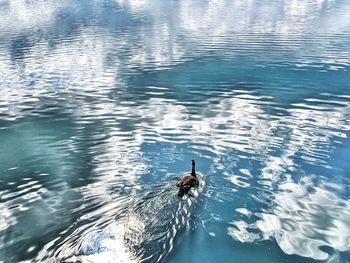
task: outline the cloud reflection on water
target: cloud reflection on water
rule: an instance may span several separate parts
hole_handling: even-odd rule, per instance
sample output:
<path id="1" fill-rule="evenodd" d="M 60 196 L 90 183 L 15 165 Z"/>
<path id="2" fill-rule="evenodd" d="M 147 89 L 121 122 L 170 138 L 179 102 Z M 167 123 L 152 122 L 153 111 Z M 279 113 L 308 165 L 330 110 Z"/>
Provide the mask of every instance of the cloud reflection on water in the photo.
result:
<path id="1" fill-rule="evenodd" d="M 288 140 L 283 145 L 284 150 L 281 155 L 268 157 L 264 167 L 261 171 L 261 183 L 271 191 L 270 199 L 273 203 L 270 210 L 254 214 L 259 219 L 254 223 L 249 223 L 242 221 L 232 221 L 233 227 L 228 227 L 228 233 L 236 240 L 243 242 L 252 242 L 264 239 L 274 238 L 282 250 L 287 254 L 294 254 L 319 260 L 329 259 L 330 255 L 321 249 L 326 246 L 339 251 L 350 251 L 349 234 L 350 229 L 349 212 L 350 203 L 346 200 L 326 189 L 322 185 L 327 175 L 312 175 L 302 168 L 301 163 L 295 163 L 299 156 L 311 165 L 322 166 L 328 169 L 333 169 L 327 165 L 329 157 L 334 148 L 330 146 L 335 138 L 347 138 L 347 133 L 337 131 L 349 131 L 350 127 L 347 121 L 350 112 L 349 103 L 344 104 L 340 102 L 341 108 L 324 111 L 327 107 L 314 110 L 311 105 L 299 104 L 300 109 L 290 109 L 290 116 L 280 120 L 280 125 L 288 124 L 290 131 L 287 136 Z M 293 178 L 292 171 L 304 175 L 301 179 Z M 343 186 L 338 183 L 334 183 L 331 188 L 340 190 Z M 321 177 L 316 186 L 314 177 Z M 333 102 L 328 98 L 325 103 Z M 304 101 L 314 101 L 311 98 Z M 259 230 L 259 235 L 254 230 Z"/>
<path id="2" fill-rule="evenodd" d="M 167 181 L 173 173 L 151 174 L 150 167 L 160 167 L 152 153 L 143 149 L 151 144 L 162 145 L 170 144 L 174 150 L 169 152 L 182 155 L 186 151 L 208 159 L 212 170 L 220 166 L 223 171 L 219 181 L 224 185 L 229 184 L 229 194 L 224 187 L 211 196 L 212 200 L 219 199 L 219 193 L 233 196 L 232 189 L 238 195 L 251 189 L 266 190 L 264 205 L 270 206 L 268 210 L 256 212 L 237 210 L 259 218 L 253 225 L 243 221 L 233 221 L 234 228 L 229 228 L 228 233 L 239 241 L 250 242 L 273 237 L 284 252 L 317 259 L 325 259 L 329 256 L 319 248 L 325 245 L 340 251 L 349 251 L 349 203 L 336 194 L 308 180 L 305 164 L 328 169 L 335 139 L 348 139 L 350 112 L 349 97 L 322 93 L 326 88 L 318 86 L 311 81 L 290 87 L 290 71 L 315 69 L 321 72 L 334 71 L 347 72 L 349 64 L 348 38 L 340 36 L 348 33 L 350 21 L 343 10 L 350 10 L 349 2 L 341 1 L 285 1 L 272 4 L 267 1 L 258 4 L 253 1 L 207 1 L 194 4 L 190 1 L 118 1 L 109 3 L 109 10 L 117 15 L 105 15 L 106 7 L 98 1 L 79 2 L 62 1 L 55 5 L 46 1 L 2 1 L 0 35 L 4 40 L 0 45 L 0 113 L 11 131 L 18 128 L 10 125 L 46 114 L 72 120 L 59 124 L 74 127 L 63 137 L 46 137 L 42 139 L 30 133 L 30 127 L 19 126 L 24 132 L 18 135 L 25 141 L 35 141 L 26 148 L 31 152 L 44 154 L 40 160 L 34 159 L 35 167 L 40 170 L 48 163 L 53 168 L 48 170 L 59 182 L 53 183 L 59 190 L 48 189 L 39 182 L 32 187 L 34 204 L 27 203 L 27 192 L 14 201 L 22 202 L 40 219 L 49 221 L 45 215 L 47 211 L 56 216 L 64 213 L 62 207 L 67 206 L 80 216 L 66 216 L 64 222 L 68 225 L 97 217 L 110 218 L 125 204 L 125 198 L 132 196 L 141 188 L 146 176 Z M 1 203 L 0 232 L 14 228 L 23 229 L 24 220 L 11 210 L 14 200 Z M 260 175 L 237 168 L 240 157 L 255 161 L 261 166 Z M 296 95 L 291 105 L 282 105 L 277 94 L 283 89 Z M 91 167 L 83 171 L 73 169 L 79 161 L 82 155 Z M 299 95 L 297 88 L 309 86 L 313 95 Z M 90 183 L 76 186 L 80 173 L 89 178 Z M 265 76 L 270 76 L 267 82 L 282 86 L 272 88 L 260 80 Z M 48 131 L 62 133 L 66 132 L 49 123 Z M 319 83 L 333 85 L 324 75 L 320 75 Z M 292 171 L 303 174 L 301 178 L 292 178 Z M 22 155 L 8 145 L 8 152 Z M 270 73 L 273 67 L 287 70 Z M 325 11 L 333 13 L 323 21 Z M 339 187 L 340 183 L 334 178 L 333 186 Z M 210 83 L 208 75 L 218 77 Z M 248 228 L 254 228 L 260 232 L 250 232 Z M 315 27 L 320 19 L 323 26 Z M 281 151 L 272 155 L 273 148 Z M 248 76 L 243 82 L 240 74 Z M 62 110 L 68 117 L 59 116 Z M 37 130 L 45 130 L 45 123 Z M 37 236 L 27 230 L 28 235 Z M 48 224 L 41 222 L 44 229 Z"/>
<path id="3" fill-rule="evenodd" d="M 326 190 L 313 184 L 311 179 L 306 177 L 302 179 L 299 183 L 284 181 L 279 187 L 278 192 L 274 197 L 273 201 L 274 205 L 271 213 L 259 213 L 254 216 L 260 218 L 254 223 L 248 224 L 243 221 L 232 222 L 233 226 L 228 228 L 228 232 L 233 238 L 242 242 L 252 242 L 267 239 L 274 238 L 283 252 L 290 255 L 293 254 L 305 257 L 310 257 L 317 260 L 326 260 L 331 256 L 321 248 L 330 247 L 341 252 L 350 250 L 350 227 L 349 214 L 350 202 L 349 202 Z M 259 230 L 259 234 L 253 231 L 254 229 Z"/>

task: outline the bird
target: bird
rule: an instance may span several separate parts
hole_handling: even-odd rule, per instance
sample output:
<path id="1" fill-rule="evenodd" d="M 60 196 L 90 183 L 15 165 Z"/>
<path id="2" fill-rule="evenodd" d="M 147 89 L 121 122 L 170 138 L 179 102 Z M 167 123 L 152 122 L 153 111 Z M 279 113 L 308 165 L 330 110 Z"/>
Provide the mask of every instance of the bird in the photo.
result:
<path id="1" fill-rule="evenodd" d="M 192 160 L 192 170 L 190 174 L 188 174 L 184 175 L 176 185 L 176 186 L 180 188 L 178 193 L 178 197 L 181 197 L 189 193 L 189 190 L 193 187 L 198 187 L 199 183 L 195 170 L 195 162 L 196 161 Z"/>

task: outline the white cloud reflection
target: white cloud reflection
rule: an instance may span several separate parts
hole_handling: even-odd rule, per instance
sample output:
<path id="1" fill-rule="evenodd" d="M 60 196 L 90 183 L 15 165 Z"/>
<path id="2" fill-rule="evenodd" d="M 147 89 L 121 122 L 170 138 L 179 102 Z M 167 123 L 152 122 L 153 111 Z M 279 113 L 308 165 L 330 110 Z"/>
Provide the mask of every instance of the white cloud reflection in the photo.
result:
<path id="1" fill-rule="evenodd" d="M 124 83 L 122 71 L 126 68 L 152 67 L 158 70 L 184 62 L 190 55 L 217 49 L 230 53 L 232 59 L 243 51 L 249 54 L 264 54 L 263 46 L 275 44 L 282 46 L 273 56 L 279 59 L 284 56 L 281 50 L 293 52 L 292 61 L 295 65 L 327 64 L 338 69 L 349 66 L 349 51 L 338 52 L 337 45 L 343 43 L 343 39 L 334 37 L 331 43 L 317 41 L 330 29 L 335 33 L 341 33 L 350 26 L 350 20 L 345 16 L 330 16 L 318 30 L 321 37 L 300 43 L 295 40 L 306 39 L 311 30 L 306 20 L 321 19 L 324 6 L 330 9 L 335 1 L 288 1 L 274 5 L 257 4 L 253 1 L 206 1 L 193 8 L 193 1 L 178 1 L 174 13 L 165 18 L 163 13 L 170 6 L 141 0 L 120 0 L 116 2 L 133 12 L 153 16 L 153 24 L 144 26 L 129 34 L 115 34 L 107 27 L 97 27 L 78 28 L 70 39 L 63 38 L 52 48 L 43 40 L 26 49 L 22 58 L 17 61 L 12 58 L 7 46 L 1 47 L 0 54 L 0 113 L 15 119 L 26 115 L 25 107 L 40 107 L 40 100 L 56 93 L 55 99 L 63 101 L 71 110 L 72 116 L 83 126 L 89 124 L 91 115 L 105 126 L 103 132 L 106 138 L 101 145 L 89 149 L 93 154 L 93 173 L 98 176 L 98 180 L 80 189 L 83 197 L 87 199 L 93 197 L 101 202 L 116 201 L 111 185 L 117 175 L 121 175 L 132 185 L 136 185 L 141 174 L 147 172 L 147 163 L 140 148 L 144 142 L 201 143 L 216 156 L 228 150 L 260 156 L 263 163 L 261 178 L 273 193 L 270 200 L 274 202 L 270 212 L 254 214 L 260 218 L 253 225 L 242 221 L 231 222 L 235 226 L 227 230 L 230 235 L 241 242 L 250 242 L 273 237 L 285 253 L 326 260 L 329 254 L 320 250 L 320 246 L 329 246 L 340 251 L 349 251 L 350 224 L 349 219 L 350 204 L 333 193 L 313 184 L 304 177 L 299 183 L 284 175 L 285 171 L 298 169 L 294 156 L 299 154 L 311 163 L 325 164 L 323 153 L 317 148 L 319 144 L 330 145 L 334 137 L 346 138 L 344 131 L 349 131 L 350 103 L 345 101 L 332 109 L 311 107 L 309 103 L 316 98 L 310 98 L 288 110 L 289 115 L 271 120 L 264 107 L 273 98 L 242 90 L 220 93 L 220 100 L 204 106 L 200 116 L 193 116 L 188 106 L 174 99 L 156 98 L 167 90 L 154 90 L 157 94 L 138 105 L 133 104 L 123 105 L 119 99 L 110 99 L 110 91 L 120 89 Z M 10 1 L 8 11 L 0 14 L 0 20 L 11 26 L 0 26 L 0 34 L 16 33 L 37 27 L 50 27 L 60 8 L 45 1 L 37 1 L 38 5 L 30 6 L 24 1 Z M 110 248 L 116 250 L 121 259 L 128 256 L 120 242 L 111 239 L 102 244 L 108 252 L 92 256 L 87 260 L 108 262 Z M 244 178 L 227 172 L 226 175 L 237 188 L 250 186 L 250 175 Z M 0 231 L 16 223 L 7 207 L 3 205 L 4 214 L 0 218 Z M 95 215 L 111 216 L 118 203 L 107 207 L 85 215 L 84 220 Z M 123 125 L 133 119 L 140 120 L 134 130 L 122 129 Z M 108 55 L 113 52 L 120 54 L 126 51 L 127 59 L 123 60 L 117 55 L 113 56 L 112 65 L 108 65 Z M 268 153 L 271 146 L 282 147 L 281 156 L 272 156 Z M 283 125 L 290 130 L 285 137 L 275 135 L 275 131 Z M 93 104 L 80 100 L 79 96 L 94 98 Z M 257 235 L 248 231 L 252 227 L 260 231 Z M 250 215 L 254 213 L 242 209 L 236 211 Z M 118 237 L 120 229 L 110 229 Z M 306 48 L 312 42 L 319 48 Z M 273 183 L 281 183 L 278 189 L 273 188 Z M 346 3 L 344 9 L 349 11 L 350 5 Z M 158 12 L 153 12 L 155 5 Z"/>
<path id="2" fill-rule="evenodd" d="M 254 214 L 261 219 L 249 224 L 243 221 L 232 221 L 233 227 L 228 227 L 228 233 L 236 240 L 243 242 L 252 242 L 264 239 L 274 238 L 282 250 L 287 254 L 293 254 L 318 260 L 330 259 L 330 255 L 320 248 L 324 247 L 331 247 L 338 251 L 350 251 L 350 229 L 349 212 L 350 202 L 322 187 L 314 184 L 313 175 L 305 176 L 299 181 L 292 178 L 288 171 L 298 171 L 307 175 L 295 161 L 297 155 L 301 155 L 301 158 L 314 165 L 325 165 L 327 156 L 331 153 L 331 149 L 327 149 L 335 137 L 346 138 L 346 134 L 334 130 L 350 131 L 349 123 L 345 121 L 349 117 L 350 110 L 348 102 L 340 108 L 325 111 L 326 107 L 316 109 L 301 103 L 297 109 L 290 109 L 290 116 L 279 121 L 282 126 L 288 123 L 288 128 L 291 128 L 289 141 L 285 143 L 284 150 L 280 156 L 268 156 L 260 178 L 264 179 L 263 185 L 268 186 L 272 194 L 270 198 L 273 202 L 272 211 Z M 334 183 L 332 189 L 342 189 L 342 184 Z M 330 99 L 324 101 L 316 100 L 323 103 L 331 103 Z M 259 230 L 259 236 L 255 233 L 252 229 Z M 316 101 L 310 98 L 304 101 Z M 239 213 L 246 214 L 239 209 Z M 276 190 L 276 184 L 280 186 Z M 320 145 L 325 146 L 320 149 Z"/>
<path id="3" fill-rule="evenodd" d="M 1 5 L 0 10 L 0 20 L 2 24 L 0 27 L 0 34 L 13 33 L 19 33 L 25 31 L 30 30 L 36 27 L 46 26 L 54 21 L 56 15 L 58 10 L 58 4 L 45 0 L 34 1 L 18 0 L 9 0 L 0 2 Z"/>
<path id="4" fill-rule="evenodd" d="M 313 184 L 310 178 L 305 178 L 301 179 L 301 183 L 295 183 L 291 181 L 282 183 L 274 197 L 275 206 L 271 214 L 264 213 L 256 214 L 260 219 L 255 222 L 250 224 L 240 221 L 231 223 L 236 227 L 229 227 L 228 232 L 233 238 L 242 242 L 253 242 L 257 240 L 274 238 L 281 249 L 287 254 L 293 254 L 318 260 L 326 260 L 331 256 L 320 248 L 325 247 L 330 247 L 342 252 L 350 250 L 350 202 L 340 198 L 334 194 Z M 250 232 L 254 229 L 259 229 L 261 235 Z M 250 231 L 246 230 L 248 227 Z"/>

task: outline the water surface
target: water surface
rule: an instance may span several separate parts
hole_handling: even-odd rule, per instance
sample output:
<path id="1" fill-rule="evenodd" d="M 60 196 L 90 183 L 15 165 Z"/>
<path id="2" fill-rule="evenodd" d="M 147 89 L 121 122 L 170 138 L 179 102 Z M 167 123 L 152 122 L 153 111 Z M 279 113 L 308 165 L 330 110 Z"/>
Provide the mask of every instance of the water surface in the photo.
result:
<path id="1" fill-rule="evenodd" d="M 58 0 L 0 0 L 0 262 L 77 262 L 258 262 L 279 263 L 350 262 L 350 2 L 343 0 L 238 1 L 156 0 Z M 196 160 L 198 169 L 203 175 L 203 187 L 192 197 L 182 200 L 176 197 L 175 182 L 182 174 L 190 170 L 191 158 Z"/>

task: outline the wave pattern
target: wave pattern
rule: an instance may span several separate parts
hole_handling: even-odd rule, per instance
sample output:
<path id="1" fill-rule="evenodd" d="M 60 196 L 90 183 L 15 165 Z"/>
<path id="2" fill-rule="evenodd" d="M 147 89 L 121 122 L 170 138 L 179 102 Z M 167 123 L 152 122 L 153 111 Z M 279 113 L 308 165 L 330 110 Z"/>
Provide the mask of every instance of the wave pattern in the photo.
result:
<path id="1" fill-rule="evenodd" d="M 113 200 L 113 204 L 109 204 L 91 213 L 87 213 L 80 219 L 78 225 L 83 224 L 78 228 L 75 226 L 67 231 L 64 236 L 49 243 L 39 254 L 39 256 L 33 262 L 57 261 L 72 262 L 115 262 L 116 258 L 121 262 L 161 262 L 173 248 L 174 240 L 177 233 L 184 230 L 188 222 L 194 202 L 205 185 L 204 176 L 198 173 L 200 183 L 199 187 L 195 189 L 191 189 L 191 197 L 185 196 L 180 200 L 177 196 L 177 192 L 174 186 L 175 182 L 168 183 L 164 185 L 157 185 L 150 187 L 152 189 L 141 195 L 134 195 L 132 201 L 124 200 Z"/>
<path id="2" fill-rule="evenodd" d="M 0 262 L 117 262 L 219 262 L 288 262 L 311 263 L 319 261 L 348 263 L 350 256 L 349 187 L 350 85 L 349 81 L 350 51 L 350 5 L 346 0 L 242 1 L 202 1 L 126 0 L 48 1 L 0 0 L 0 217 Z M 177 200 L 174 181 L 190 168 L 190 159 L 196 160 L 205 182 L 195 199 Z"/>

